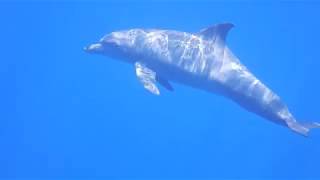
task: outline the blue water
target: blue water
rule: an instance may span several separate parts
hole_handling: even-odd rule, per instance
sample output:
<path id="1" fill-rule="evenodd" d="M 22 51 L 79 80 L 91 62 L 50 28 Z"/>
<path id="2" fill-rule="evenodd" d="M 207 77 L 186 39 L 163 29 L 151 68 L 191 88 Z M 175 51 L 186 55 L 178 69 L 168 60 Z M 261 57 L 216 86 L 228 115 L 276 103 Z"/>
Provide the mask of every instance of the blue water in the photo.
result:
<path id="1" fill-rule="evenodd" d="M 281 97 L 298 120 L 320 121 L 319 103 L 320 99 L 319 71 L 320 31 L 320 3 L 313 1 L 262 1 L 258 2 L 242 1 L 150 1 L 107 2 L 95 1 L 8 1 L 0 1 L 1 72 L 0 133 L 0 179 L 84 179 L 114 178 L 129 179 L 281 179 L 320 179 L 320 130 L 313 130 L 307 139 L 246 111 L 228 99 L 177 84 L 174 84 L 175 92 L 169 92 L 161 88 L 161 96 L 155 96 L 146 91 L 138 81 L 132 66 L 118 62 L 107 57 L 92 55 L 83 52 L 83 47 L 98 40 L 105 34 L 117 30 L 135 28 L 162 28 L 193 32 L 219 22 L 231 22 L 236 25 L 227 38 L 228 44 L 233 51 L 250 70 Z"/>

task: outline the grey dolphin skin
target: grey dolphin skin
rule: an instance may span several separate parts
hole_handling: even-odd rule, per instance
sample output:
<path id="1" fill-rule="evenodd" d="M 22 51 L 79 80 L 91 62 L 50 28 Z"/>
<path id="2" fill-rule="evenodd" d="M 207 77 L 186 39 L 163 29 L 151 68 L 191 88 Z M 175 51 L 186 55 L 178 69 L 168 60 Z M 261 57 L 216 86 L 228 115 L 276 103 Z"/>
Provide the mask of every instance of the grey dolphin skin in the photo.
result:
<path id="1" fill-rule="evenodd" d="M 310 128 L 320 128 L 320 123 L 310 122 L 297 122 L 295 118 L 289 111 L 286 105 L 282 102 L 278 96 L 252 74 L 239 60 L 226 45 L 225 40 L 228 32 L 233 26 L 233 24 L 227 23 L 213 25 L 196 33 L 181 32 L 173 30 L 149 29 L 134 29 L 123 31 L 113 32 L 103 37 L 99 42 L 84 48 L 85 52 L 104 55 L 134 65 L 137 78 L 148 91 L 156 95 L 160 95 L 158 84 L 171 91 L 173 90 L 172 86 L 170 82 L 174 82 L 200 89 L 226 97 L 232 100 L 247 110 L 278 124 L 287 127 L 296 132 L 307 137 Z"/>

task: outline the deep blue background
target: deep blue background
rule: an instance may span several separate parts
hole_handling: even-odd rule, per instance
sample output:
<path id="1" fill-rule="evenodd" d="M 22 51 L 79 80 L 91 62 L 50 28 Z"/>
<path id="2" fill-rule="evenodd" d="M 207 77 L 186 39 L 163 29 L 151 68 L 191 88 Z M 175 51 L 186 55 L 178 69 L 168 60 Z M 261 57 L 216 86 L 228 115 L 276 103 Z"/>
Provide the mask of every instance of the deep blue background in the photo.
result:
<path id="1" fill-rule="evenodd" d="M 229 2 L 189 1 L 113 2 L 39 1 L 1 1 L 0 6 L 0 49 L 1 53 L 0 80 L 0 178 L 101 178 L 177 178 L 300 178 L 320 178 L 320 130 L 312 131 L 309 138 L 305 138 L 246 111 L 227 99 L 183 86 L 174 84 L 175 90 L 173 94 L 161 88 L 162 95 L 158 97 L 147 92 L 136 79 L 133 67 L 105 57 L 90 55 L 83 52 L 83 47 L 99 39 L 105 34 L 113 31 L 138 27 L 145 28 L 162 28 L 193 32 L 219 22 L 233 22 L 236 26 L 230 33 L 227 41 L 232 50 L 252 72 L 282 97 L 298 120 L 320 121 L 319 103 L 320 99 L 319 71 L 320 31 L 320 3 L 312 2 L 265 2 L 235 1 Z"/>

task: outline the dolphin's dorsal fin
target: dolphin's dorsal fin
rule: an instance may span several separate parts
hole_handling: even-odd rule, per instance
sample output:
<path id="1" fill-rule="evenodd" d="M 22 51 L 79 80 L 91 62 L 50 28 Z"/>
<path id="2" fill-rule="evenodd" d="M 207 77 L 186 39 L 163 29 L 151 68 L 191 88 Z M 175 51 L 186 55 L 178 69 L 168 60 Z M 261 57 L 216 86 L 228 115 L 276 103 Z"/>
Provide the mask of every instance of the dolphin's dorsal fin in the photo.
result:
<path id="1" fill-rule="evenodd" d="M 220 23 L 222 24 L 217 24 L 201 30 L 198 34 L 200 36 L 206 40 L 211 41 L 216 41 L 218 39 L 223 41 L 224 42 L 229 31 L 234 25 L 230 23 Z"/>

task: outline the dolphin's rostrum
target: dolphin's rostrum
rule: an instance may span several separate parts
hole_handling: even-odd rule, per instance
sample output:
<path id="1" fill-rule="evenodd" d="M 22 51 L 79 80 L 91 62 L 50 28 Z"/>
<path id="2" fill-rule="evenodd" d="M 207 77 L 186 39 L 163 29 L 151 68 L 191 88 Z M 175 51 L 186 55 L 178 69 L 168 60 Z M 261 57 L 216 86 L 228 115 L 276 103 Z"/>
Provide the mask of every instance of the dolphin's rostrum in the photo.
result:
<path id="1" fill-rule="evenodd" d="M 289 111 L 286 105 L 282 102 L 278 96 L 252 74 L 239 60 L 226 45 L 225 41 L 227 33 L 234 26 L 228 22 L 222 24 L 218 24 L 202 30 L 198 33 L 188 33 L 171 30 L 149 29 L 134 29 L 123 31 L 113 32 L 103 37 L 100 41 L 85 48 L 85 51 L 109 56 L 134 65 L 136 70 L 136 75 L 145 88 L 152 93 L 157 95 L 161 94 L 156 84 L 159 84 L 171 91 L 174 90 L 169 82 L 174 82 L 179 83 L 220 95 L 231 99 L 246 109 L 278 124 L 285 126 L 298 133 L 307 136 L 310 128 L 319 128 L 320 124 L 312 122 L 307 123 L 297 122 L 293 115 Z"/>

